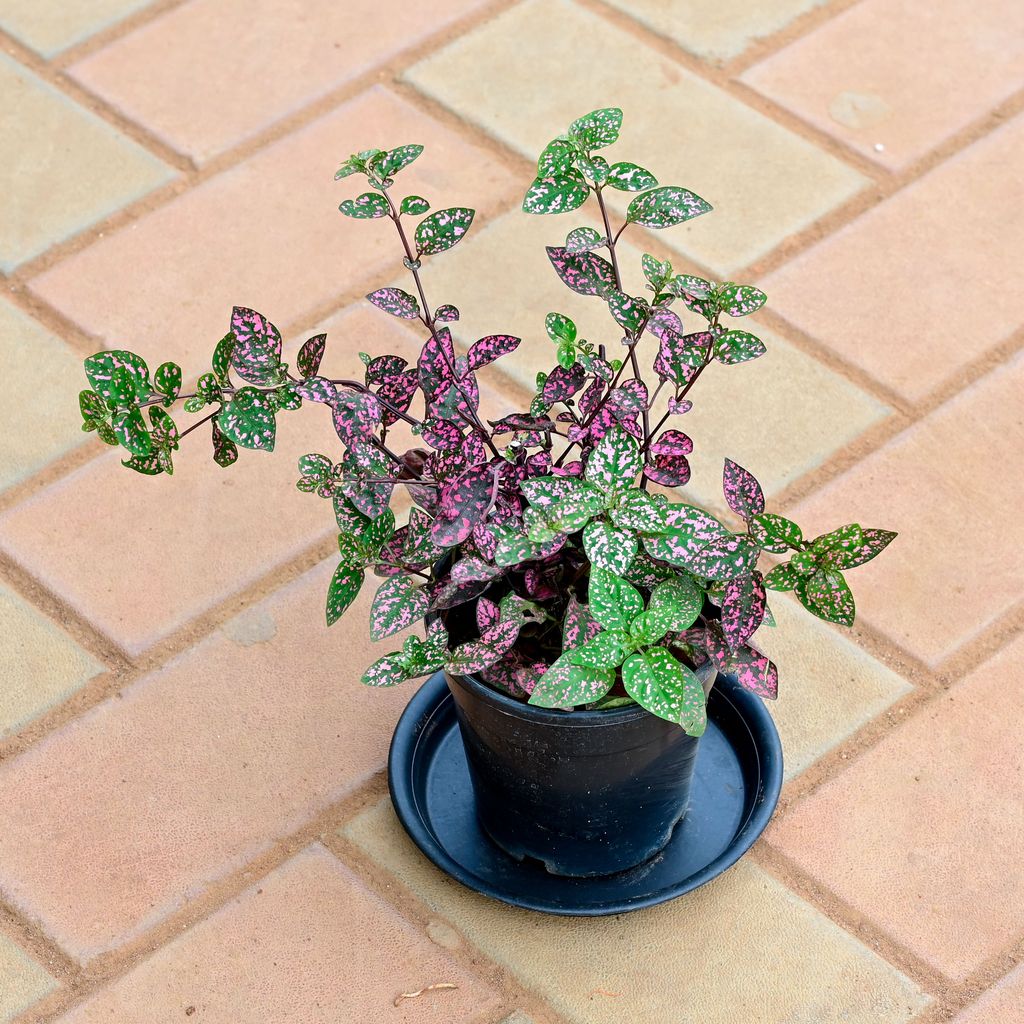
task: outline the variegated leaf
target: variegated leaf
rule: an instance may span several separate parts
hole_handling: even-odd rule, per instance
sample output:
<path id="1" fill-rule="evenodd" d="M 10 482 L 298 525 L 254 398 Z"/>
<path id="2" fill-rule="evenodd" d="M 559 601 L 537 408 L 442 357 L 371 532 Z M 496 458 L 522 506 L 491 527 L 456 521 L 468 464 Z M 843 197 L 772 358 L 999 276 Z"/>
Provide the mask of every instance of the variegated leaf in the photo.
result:
<path id="1" fill-rule="evenodd" d="M 301 347 L 296 359 L 296 367 L 303 378 L 311 377 L 317 374 L 325 351 L 327 334 L 318 334 L 308 339 Z"/>
<path id="2" fill-rule="evenodd" d="M 86 359 L 84 365 L 86 375 L 93 390 L 111 405 L 132 405 L 150 398 L 149 372 L 145 359 L 124 349 L 98 353 Z"/>
<path id="3" fill-rule="evenodd" d="M 384 287 L 370 293 L 365 297 L 376 307 L 396 317 L 406 319 L 416 319 L 420 314 L 420 309 L 418 301 L 414 296 L 400 288 L 394 287 Z"/>
<path id="4" fill-rule="evenodd" d="M 326 608 L 326 617 L 328 626 L 332 625 L 342 616 L 358 595 L 364 578 L 364 573 L 362 569 L 347 564 L 343 561 L 338 566 L 329 585 Z"/>
<path id="5" fill-rule="evenodd" d="M 602 108 L 593 111 L 573 121 L 569 129 L 569 136 L 587 150 L 604 148 L 615 143 L 618 139 L 624 114 L 620 108 Z"/>
<path id="6" fill-rule="evenodd" d="M 568 708 L 593 703 L 605 695 L 615 683 L 615 669 L 598 669 L 572 665 L 569 654 L 562 654 L 536 682 L 529 701 L 531 705 L 548 708 Z"/>
<path id="7" fill-rule="evenodd" d="M 224 404 L 216 419 L 217 425 L 224 436 L 241 447 L 257 450 L 274 451 L 276 428 L 274 407 L 267 393 L 253 387 L 243 387 L 234 393 L 231 399 Z"/>
<path id="8" fill-rule="evenodd" d="M 364 673 L 361 680 L 364 684 L 376 687 L 388 687 L 401 683 L 410 677 L 407 672 L 405 659 L 399 651 L 384 656 L 372 664 Z"/>
<path id="9" fill-rule="evenodd" d="M 427 610 L 429 602 L 426 592 L 420 587 L 416 586 L 408 576 L 395 576 L 384 581 L 377 590 L 371 607 L 370 618 L 370 635 L 373 640 L 378 641 L 405 629 L 424 616 Z"/>
<path id="10" fill-rule="evenodd" d="M 234 307 L 231 320 L 231 331 L 236 340 L 231 353 L 231 366 L 244 380 L 252 384 L 267 386 L 281 383 L 284 377 L 281 364 L 282 339 L 279 330 L 260 313 L 245 307 Z"/>
<path id="11" fill-rule="evenodd" d="M 468 366 L 471 371 L 475 371 L 488 364 L 511 353 L 519 346 L 521 339 L 507 335 L 492 335 L 480 339 L 471 346 L 467 353 Z"/>
<path id="12" fill-rule="evenodd" d="M 723 474 L 723 490 L 725 498 L 730 508 L 745 520 L 750 520 L 752 516 L 765 512 L 765 499 L 761 486 L 751 473 L 726 457 Z"/>
<path id="13" fill-rule="evenodd" d="M 537 215 L 565 213 L 576 209 L 585 202 L 589 194 L 589 188 L 582 176 L 577 172 L 571 170 L 566 173 L 536 178 L 527 190 L 522 206 L 524 212 Z"/>
<path id="14" fill-rule="evenodd" d="M 767 606 L 767 599 L 763 577 L 756 569 L 726 581 L 719 603 L 721 610 L 720 618 L 723 635 L 731 650 L 736 650 L 754 634 L 764 619 Z"/>
<path id="15" fill-rule="evenodd" d="M 851 549 L 830 550 L 824 557 L 824 564 L 831 568 L 840 569 L 849 569 L 863 564 L 877 556 L 883 550 L 896 538 L 897 533 L 880 529 L 862 529 L 861 534 L 861 544 Z"/>
<path id="16" fill-rule="evenodd" d="M 649 446 L 644 475 L 653 481 L 666 486 L 681 486 L 686 484 L 690 477 L 690 467 L 686 457 L 693 449 L 693 441 L 684 433 L 674 428 L 665 431 Z"/>
<path id="17" fill-rule="evenodd" d="M 725 580 L 744 574 L 752 568 L 759 554 L 758 546 L 747 537 L 734 535 L 711 515 L 694 506 L 680 504 L 670 506 L 668 514 L 668 528 L 659 536 L 643 536 L 643 545 L 652 556 L 662 561 L 685 568 L 696 575 L 712 580 Z"/>
<path id="18" fill-rule="evenodd" d="M 500 660 L 512 648 L 519 634 L 519 624 L 514 621 L 500 622 L 485 633 L 478 639 L 462 644 L 450 652 L 445 662 L 446 670 L 455 675 L 465 675 L 479 672 Z"/>
<path id="19" fill-rule="evenodd" d="M 454 207 L 437 211 L 422 220 L 417 226 L 415 234 L 418 255 L 432 255 L 448 250 L 462 240 L 472 224 L 475 211 L 467 208 Z"/>
<path id="20" fill-rule="evenodd" d="M 572 593 L 567 605 L 562 628 L 562 641 L 563 651 L 569 652 L 585 643 L 600 632 L 601 626 L 592 616 L 587 605 L 580 603 Z"/>
<path id="21" fill-rule="evenodd" d="M 767 352 L 766 348 L 761 340 L 748 332 L 737 330 L 728 330 L 716 337 L 714 341 L 715 358 L 720 362 L 727 365 L 732 365 L 748 361 L 757 358 Z"/>
<path id="22" fill-rule="evenodd" d="M 591 571 L 588 592 L 588 598 L 590 613 L 605 629 L 627 631 L 635 618 L 643 609 L 643 598 L 632 584 L 612 573 L 594 566 Z"/>
<path id="23" fill-rule="evenodd" d="M 685 188 L 674 186 L 664 186 L 638 195 L 629 205 L 627 212 L 627 222 L 636 223 L 649 228 L 660 229 L 674 226 L 708 212 L 713 208 L 705 200 Z"/>
<path id="24" fill-rule="evenodd" d="M 339 206 L 340 212 L 349 217 L 357 219 L 378 219 L 388 215 L 389 209 L 387 202 L 381 194 L 374 192 L 368 192 L 362 194 L 355 199 L 344 200 Z"/>
<path id="25" fill-rule="evenodd" d="M 638 549 L 638 541 L 632 533 L 617 529 L 604 522 L 592 522 L 584 528 L 583 539 L 585 552 L 592 565 L 616 574 L 621 575 L 625 573 Z"/>
<path id="26" fill-rule="evenodd" d="M 585 469 L 585 478 L 587 482 L 597 487 L 607 494 L 626 489 L 633 485 L 642 468 L 643 460 L 637 443 L 625 430 L 615 428 L 608 431 L 595 445 L 590 454 Z"/>
<path id="27" fill-rule="evenodd" d="M 365 441 L 374 435 L 382 415 L 382 409 L 376 396 L 368 392 L 352 390 L 345 390 L 338 393 L 333 405 L 333 422 L 339 438 L 348 446 Z"/>
<path id="28" fill-rule="evenodd" d="M 635 488 L 626 491 L 619 497 L 617 506 L 612 509 L 610 515 L 613 522 L 622 529 L 632 530 L 641 533 L 659 533 L 667 524 L 667 499 L 661 494 L 650 494 L 645 491 Z"/>
<path id="29" fill-rule="evenodd" d="M 545 249 L 549 259 L 557 274 L 568 287 L 579 294 L 604 296 L 616 287 L 615 274 L 612 264 L 594 252 L 570 252 L 567 248 L 550 246 Z"/>
<path id="30" fill-rule="evenodd" d="M 657 186 L 657 180 L 651 172 L 635 164 L 627 162 L 619 162 L 612 165 L 609 171 L 607 182 L 610 186 L 623 191 L 634 192 L 643 191 Z"/>
<path id="31" fill-rule="evenodd" d="M 555 367 L 548 376 L 542 390 L 542 398 L 545 404 L 549 406 L 559 402 L 563 402 L 577 393 L 584 385 L 586 378 L 586 372 L 581 364 L 575 364 L 567 369 L 561 366 Z"/>
<path id="32" fill-rule="evenodd" d="M 718 298 L 719 307 L 729 315 L 735 317 L 747 315 L 757 311 L 765 304 L 767 297 L 765 293 L 755 287 L 746 285 L 737 285 L 731 282 L 723 285 L 719 291 Z"/>
<path id="33" fill-rule="evenodd" d="M 825 620 L 847 626 L 852 626 L 855 619 L 855 604 L 853 595 L 841 572 L 837 569 L 821 568 L 808 578 L 802 578 L 795 584 L 795 591 L 802 604 L 816 616 Z"/>
<path id="34" fill-rule="evenodd" d="M 570 231 L 566 237 L 565 248 L 569 253 L 580 253 L 604 246 L 606 241 L 603 235 L 595 229 L 590 227 L 579 227 Z"/>
<path id="35" fill-rule="evenodd" d="M 442 488 L 437 516 L 431 526 L 431 539 L 435 544 L 447 548 L 461 543 L 469 537 L 475 525 L 483 521 L 496 498 L 497 467 L 486 464 L 469 467 Z"/>
<path id="36" fill-rule="evenodd" d="M 654 715 L 682 726 L 687 735 L 698 737 L 704 733 L 707 724 L 705 695 L 701 684 L 692 671 L 680 662 L 666 648 L 656 647 L 630 656 L 622 666 L 623 682 L 628 693 L 639 704 Z"/>

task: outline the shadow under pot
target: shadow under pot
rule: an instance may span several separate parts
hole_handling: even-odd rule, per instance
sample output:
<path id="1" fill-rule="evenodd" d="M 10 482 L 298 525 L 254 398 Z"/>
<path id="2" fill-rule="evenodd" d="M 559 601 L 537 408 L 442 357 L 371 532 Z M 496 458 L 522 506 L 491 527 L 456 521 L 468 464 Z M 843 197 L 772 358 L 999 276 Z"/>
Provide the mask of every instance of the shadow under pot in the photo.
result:
<path id="1" fill-rule="evenodd" d="M 552 874 L 573 877 L 609 875 L 627 870 L 653 858 L 666 846 L 687 809 L 699 740 L 687 735 L 680 726 L 658 718 L 636 705 L 598 711 L 560 711 L 533 707 L 494 690 L 472 676 L 445 676 L 454 699 L 481 826 L 497 845 L 517 860 L 534 857 Z M 708 694 L 716 676 L 710 661 L 695 672 Z"/>

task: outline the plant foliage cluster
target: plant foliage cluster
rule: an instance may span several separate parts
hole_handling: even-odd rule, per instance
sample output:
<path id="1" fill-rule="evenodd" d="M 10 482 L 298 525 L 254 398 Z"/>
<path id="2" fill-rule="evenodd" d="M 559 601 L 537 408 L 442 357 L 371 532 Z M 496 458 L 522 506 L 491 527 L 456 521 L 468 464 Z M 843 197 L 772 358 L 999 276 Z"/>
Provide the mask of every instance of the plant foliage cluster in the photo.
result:
<path id="1" fill-rule="evenodd" d="M 544 708 L 608 708 L 633 702 L 699 736 L 705 725 L 705 694 L 693 669 L 708 661 L 765 698 L 777 695 L 777 668 L 751 641 L 768 617 L 767 591 L 793 591 L 808 612 L 832 622 L 852 625 L 856 607 L 844 573 L 876 556 L 896 535 L 854 524 L 808 539 L 797 524 L 766 509 L 763 491 L 751 472 L 727 459 L 723 475 L 724 497 L 738 523 L 725 524 L 706 510 L 650 489 L 686 486 L 693 443 L 679 423 L 690 408 L 693 385 L 713 364 L 722 369 L 762 356 L 766 346 L 742 324 L 767 298 L 757 287 L 676 273 L 670 262 L 643 255 L 644 295 L 626 292 L 615 245 L 629 227 L 662 230 L 710 212 L 708 202 L 683 187 L 661 184 L 645 167 L 601 155 L 618 139 L 623 112 L 611 107 L 581 117 L 543 150 L 522 206 L 528 214 L 569 214 L 594 198 L 603 228 L 576 226 L 546 256 L 569 290 L 607 306 L 614 344 L 588 342 L 565 312 L 548 312 L 543 325 L 553 347 L 553 367 L 538 374 L 530 408 L 485 421 L 480 409 L 479 371 L 516 351 L 521 339 L 506 334 L 483 337 L 464 348 L 452 338 L 457 306 L 428 304 L 421 270 L 467 236 L 475 211 L 461 206 L 432 210 L 420 195 L 396 196 L 395 177 L 421 155 L 421 145 L 367 150 L 349 157 L 335 177 L 363 179 L 368 190 L 340 204 L 345 217 L 391 222 L 413 288 L 383 287 L 366 296 L 379 310 L 419 325 L 425 338 L 415 366 L 396 355 L 365 356 L 363 380 L 332 379 L 320 373 L 326 336 L 310 337 L 286 364 L 281 334 L 269 318 L 239 307 L 193 392 L 182 394 L 182 368 L 165 361 L 152 375 L 142 357 L 127 351 L 102 351 L 85 362 L 90 389 L 80 393 L 84 429 L 128 450 L 127 466 L 143 474 L 171 474 L 181 438 L 205 424 L 217 465 L 232 466 L 240 448 L 273 451 L 278 417 L 306 403 L 321 403 L 330 414 L 339 444 L 332 454 L 309 453 L 300 460 L 298 488 L 333 502 L 341 556 L 327 595 L 327 624 L 339 620 L 372 572 L 378 578 L 369 631 L 379 641 L 423 621 L 426 629 L 366 669 L 364 682 L 383 687 L 439 670 L 477 675 L 496 688 Z M 623 223 L 613 232 L 606 197 L 609 189 L 632 194 Z M 397 489 L 412 499 L 407 521 L 398 526 L 391 506 Z M 181 432 L 168 410 L 177 403 L 200 419 Z M 757 566 L 763 551 L 783 557 L 765 574 Z M 393 436 L 400 422 L 413 443 L 395 451 Z"/>

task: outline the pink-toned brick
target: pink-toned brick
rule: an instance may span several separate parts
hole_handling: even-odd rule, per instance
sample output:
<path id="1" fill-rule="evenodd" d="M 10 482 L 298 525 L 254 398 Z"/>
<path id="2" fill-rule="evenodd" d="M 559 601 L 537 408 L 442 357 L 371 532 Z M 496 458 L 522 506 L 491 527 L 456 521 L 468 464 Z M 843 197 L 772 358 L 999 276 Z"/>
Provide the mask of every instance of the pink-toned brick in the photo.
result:
<path id="1" fill-rule="evenodd" d="M 350 870 L 317 845 L 293 858 L 205 921 L 177 939 L 59 1020 L 63 1024 L 105 1024 L 112 1021 L 145 1021 L 162 1024 L 193 1019 L 204 1024 L 281 1024 L 286 1021 L 314 1024 L 392 1021 L 401 1024 L 447 1024 L 477 1021 L 495 1010 L 499 1001 L 494 991 L 455 962 L 365 887 Z M 398 993 L 418 990 L 442 980 L 457 986 L 393 1005 Z"/>
<path id="2" fill-rule="evenodd" d="M 0 805 L 5 808 L 0 843 L 0 892 L 46 929 L 71 954 L 84 960 L 132 938 L 202 892 L 213 881 L 250 860 L 384 766 L 393 724 L 416 685 L 381 691 L 364 687 L 358 676 L 373 659 L 401 644 L 401 636 L 374 647 L 365 637 L 372 585 L 330 633 L 324 624 L 324 602 L 333 559 L 230 622 L 197 647 L 41 741 L 0 771 Z"/>
<path id="3" fill-rule="evenodd" d="M 1021 1017 L 1024 1012 L 1024 967 L 1018 967 L 979 999 L 955 1018 L 953 1024 L 1020 1024 Z"/>
<path id="4" fill-rule="evenodd" d="M 1024 477 L 1014 464 L 1014 454 L 1024 450 L 1024 421 L 1020 401 L 1024 380 L 1024 358 L 1018 357 L 1008 366 L 997 370 L 801 504 L 793 515 L 809 531 L 824 530 L 848 521 L 895 530 L 901 534 L 879 558 L 848 573 L 862 616 L 902 646 L 929 663 L 937 664 L 1024 597 L 1024 564 L 1018 554 L 1024 546 L 1024 521 L 1018 512 L 1024 503 Z"/>
<path id="5" fill-rule="evenodd" d="M 485 153 L 384 88 L 375 88 L 131 225 L 107 237 L 33 280 L 33 290 L 97 338 L 97 347 L 135 347 L 154 363 L 168 357 L 183 363 L 187 374 L 204 370 L 213 347 L 227 329 L 233 304 L 256 307 L 282 327 L 334 302 L 356 287 L 374 288 L 387 265 L 400 265 L 400 248 L 390 221 L 353 221 L 337 212 L 339 202 L 360 192 L 354 179 L 332 180 L 336 167 L 350 152 L 372 145 L 393 146 L 416 141 L 428 150 L 398 178 L 397 195 L 422 194 L 436 207 L 467 204 L 485 216 L 509 185 L 508 173 Z"/>
<path id="6" fill-rule="evenodd" d="M 1024 781 L 1024 761 L 1018 727 L 1024 711 L 1024 692 L 1018 684 L 1024 673 L 1024 639 L 1019 639 L 996 658 L 982 666 L 821 789 L 792 809 L 770 832 L 770 841 L 842 898 L 951 979 L 961 980 L 1014 941 L 1024 927 L 1024 878 L 1020 870 L 1021 843 L 1024 838 L 1024 806 L 1018 796 Z"/>
<path id="7" fill-rule="evenodd" d="M 259 132 L 277 120 L 300 109 L 482 5 L 482 0 L 434 0 L 429 4 L 403 5 L 400 11 L 384 12 L 374 0 L 347 0 L 343 3 L 310 3 L 305 0 L 191 0 L 75 65 L 71 73 L 133 120 L 140 121 L 175 148 L 201 162 Z M 380 143 L 372 141 L 336 144 L 331 154 L 339 156 Z"/>
<path id="8" fill-rule="evenodd" d="M 888 0 L 863 0 L 748 70 L 742 80 L 817 126 L 894 170 L 916 159 L 1011 96 L 1024 83 L 1024 6 L 1016 0 L 946 0 L 942 3 L 892 3 Z"/>
<path id="9" fill-rule="evenodd" d="M 1024 164 L 1024 116 L 1019 116 L 781 268 L 762 282 L 774 310 L 880 381 L 912 400 L 921 399 L 1019 328 L 1022 321 L 1020 298 L 1006 283 L 1006 269 L 1024 262 L 1024 205 L 1017 200 L 1017 168 Z"/>

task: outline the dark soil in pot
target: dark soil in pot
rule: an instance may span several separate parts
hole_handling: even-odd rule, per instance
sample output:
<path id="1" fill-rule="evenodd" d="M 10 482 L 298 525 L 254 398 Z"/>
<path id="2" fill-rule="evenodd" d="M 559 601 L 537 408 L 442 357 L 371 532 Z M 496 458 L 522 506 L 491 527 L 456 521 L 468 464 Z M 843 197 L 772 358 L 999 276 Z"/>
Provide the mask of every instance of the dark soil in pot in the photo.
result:
<path id="1" fill-rule="evenodd" d="M 636 705 L 602 710 L 564 712 L 533 707 L 499 692 L 471 677 L 448 677 L 470 769 L 480 823 L 495 843 L 515 858 L 534 857 L 555 875 L 594 876 L 621 872 L 651 859 L 666 846 L 686 810 L 699 740 L 686 735 L 679 726 L 656 717 Z M 708 693 L 715 678 L 710 662 L 696 671 Z"/>

